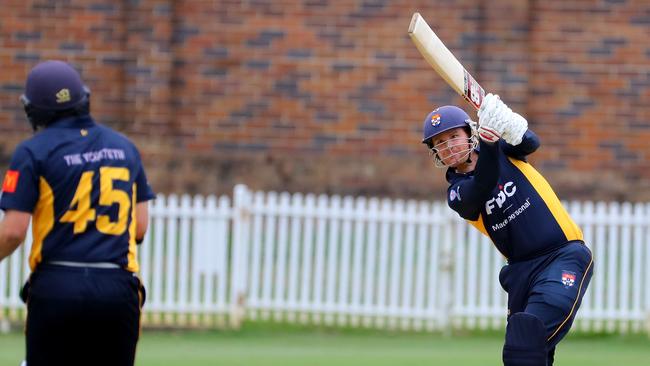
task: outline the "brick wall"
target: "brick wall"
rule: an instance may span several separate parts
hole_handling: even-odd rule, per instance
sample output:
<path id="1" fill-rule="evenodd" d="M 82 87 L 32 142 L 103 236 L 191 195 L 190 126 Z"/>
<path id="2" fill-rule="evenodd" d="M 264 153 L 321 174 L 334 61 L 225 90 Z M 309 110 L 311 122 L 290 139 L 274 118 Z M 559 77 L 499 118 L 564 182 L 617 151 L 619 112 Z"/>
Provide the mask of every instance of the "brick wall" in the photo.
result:
<path id="1" fill-rule="evenodd" d="M 5 0 L 0 18 L 0 169 L 5 169 L 15 144 L 31 134 L 18 101 L 27 71 L 40 60 L 58 58 L 73 62 L 93 91 L 92 107 L 95 118 L 129 135 L 139 145 L 151 180 L 157 192 L 198 193 L 230 193 L 235 182 L 261 189 L 442 199 L 445 186 L 443 172 L 435 169 L 419 139 L 423 117 L 437 105 L 456 103 L 473 113 L 427 65 L 405 34 L 413 11 L 419 11 L 484 87 L 499 94 L 511 107 L 527 117 L 532 128 L 539 134 L 544 145 L 531 159 L 565 199 L 650 200 L 650 45 L 650 2 L 615 0 L 499 0 L 381 1 L 321 0 L 177 1 L 167 0 L 85 1 Z"/>

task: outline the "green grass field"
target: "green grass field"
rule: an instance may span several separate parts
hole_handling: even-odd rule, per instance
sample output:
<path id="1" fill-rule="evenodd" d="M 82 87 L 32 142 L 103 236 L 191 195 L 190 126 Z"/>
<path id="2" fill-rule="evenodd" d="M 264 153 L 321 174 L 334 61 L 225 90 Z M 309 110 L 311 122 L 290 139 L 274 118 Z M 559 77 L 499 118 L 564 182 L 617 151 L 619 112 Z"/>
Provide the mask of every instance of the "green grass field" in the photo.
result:
<path id="1" fill-rule="evenodd" d="M 379 366 L 396 365 L 405 366 L 428 365 L 496 366 L 501 365 L 500 356 L 502 341 L 502 334 L 483 334 L 446 337 L 440 335 L 348 330 L 341 331 L 295 328 L 297 327 L 246 325 L 242 331 L 177 332 L 145 331 L 139 344 L 136 366 L 196 366 L 219 365 L 238 366 Z M 648 366 L 650 361 L 650 340 L 645 336 L 631 336 L 571 335 L 558 346 L 555 366 L 583 365 L 596 366 Z M 0 366 L 18 366 L 24 351 L 23 337 L 21 333 L 0 334 Z"/>

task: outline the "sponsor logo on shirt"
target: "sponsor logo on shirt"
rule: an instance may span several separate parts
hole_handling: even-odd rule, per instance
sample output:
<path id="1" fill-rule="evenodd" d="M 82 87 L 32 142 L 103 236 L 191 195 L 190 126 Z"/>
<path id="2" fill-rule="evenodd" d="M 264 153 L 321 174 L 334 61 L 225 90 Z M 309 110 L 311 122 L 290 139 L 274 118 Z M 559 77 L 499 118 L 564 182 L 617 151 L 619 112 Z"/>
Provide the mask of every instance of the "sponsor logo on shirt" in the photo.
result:
<path id="1" fill-rule="evenodd" d="M 18 182 L 20 173 L 19 172 L 19 171 L 12 170 L 8 170 L 5 175 L 4 180 L 2 187 L 2 192 L 10 193 L 14 193 L 17 187 Z"/>
<path id="2" fill-rule="evenodd" d="M 512 197 L 516 191 L 516 187 L 512 181 L 511 181 L 499 186 L 499 193 L 494 197 L 488 200 L 485 205 L 487 215 L 492 215 L 492 211 L 495 207 L 502 208 L 505 202 L 508 197 Z"/>

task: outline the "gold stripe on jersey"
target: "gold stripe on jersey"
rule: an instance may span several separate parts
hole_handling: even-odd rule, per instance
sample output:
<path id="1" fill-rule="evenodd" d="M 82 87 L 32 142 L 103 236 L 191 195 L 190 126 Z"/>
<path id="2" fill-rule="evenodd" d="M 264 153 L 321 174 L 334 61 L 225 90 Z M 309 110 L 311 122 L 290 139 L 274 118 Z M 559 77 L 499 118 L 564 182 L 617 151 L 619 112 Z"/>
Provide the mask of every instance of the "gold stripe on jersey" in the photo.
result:
<path id="1" fill-rule="evenodd" d="M 470 220 L 467 220 L 469 223 L 490 239 L 497 250 L 501 253 L 503 258 L 507 260 L 508 260 L 508 258 L 504 256 L 492 240 L 488 233 L 483 220 L 482 215 L 480 213 L 478 219 L 474 221 Z"/>
<path id="2" fill-rule="evenodd" d="M 131 207 L 131 214 L 130 212 L 131 220 L 128 230 L 129 235 L 128 250 L 128 261 L 126 269 L 129 271 L 136 273 L 139 271 L 139 265 L 137 259 L 136 229 L 137 222 L 136 215 L 136 207 L 137 203 L 136 200 L 137 184 L 134 183 L 132 188 Z"/>
<path id="3" fill-rule="evenodd" d="M 509 161 L 522 172 L 530 182 L 547 206 L 566 237 L 567 241 L 576 240 L 583 240 L 583 234 L 581 230 L 569 215 L 562 205 L 559 199 L 546 180 L 534 167 L 526 162 L 508 157 Z"/>
<path id="4" fill-rule="evenodd" d="M 468 222 L 480 231 L 480 232 L 489 237 L 489 234 L 488 234 L 484 224 L 483 219 L 481 214 L 480 213 L 478 219 L 474 221 L 470 220 L 467 220 Z"/>
<path id="5" fill-rule="evenodd" d="M 32 226 L 33 241 L 29 261 L 32 272 L 42 260 L 42 248 L 44 239 L 47 236 L 54 226 L 54 195 L 51 187 L 43 177 L 40 177 L 39 184 L 39 198 L 34 211 Z"/>

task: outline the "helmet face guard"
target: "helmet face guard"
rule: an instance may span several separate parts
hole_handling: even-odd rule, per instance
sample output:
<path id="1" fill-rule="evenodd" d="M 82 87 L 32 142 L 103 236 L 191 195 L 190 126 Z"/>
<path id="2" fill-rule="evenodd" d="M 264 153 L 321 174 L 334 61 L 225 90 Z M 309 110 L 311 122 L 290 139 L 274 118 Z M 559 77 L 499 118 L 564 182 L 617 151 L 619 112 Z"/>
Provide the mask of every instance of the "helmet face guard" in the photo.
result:
<path id="1" fill-rule="evenodd" d="M 441 142 L 430 148 L 430 154 L 434 159 L 434 163 L 436 167 L 441 168 L 449 167 L 444 163 L 442 158 L 440 157 L 441 153 L 451 152 L 446 158 L 455 158 L 456 161 L 466 161 L 472 151 L 476 149 L 478 145 L 478 139 L 476 133 L 471 132 L 467 138 L 461 137 L 454 138 Z M 465 145 L 468 147 L 452 153 L 453 148 L 460 145 Z"/>
<path id="2" fill-rule="evenodd" d="M 446 152 L 459 145 L 467 144 L 467 148 L 457 152 L 453 152 L 449 157 L 459 156 L 458 160 L 466 159 L 478 145 L 478 140 L 476 130 L 476 123 L 472 121 L 467 113 L 458 107 L 449 105 L 438 108 L 428 114 L 424 121 L 422 143 L 426 144 L 430 151 L 430 155 L 434 157 L 434 162 L 436 167 L 447 167 L 440 156 L 440 152 Z M 467 133 L 469 137 L 454 138 L 440 143 L 434 146 L 433 143 L 436 136 L 457 128 L 463 128 Z"/>

